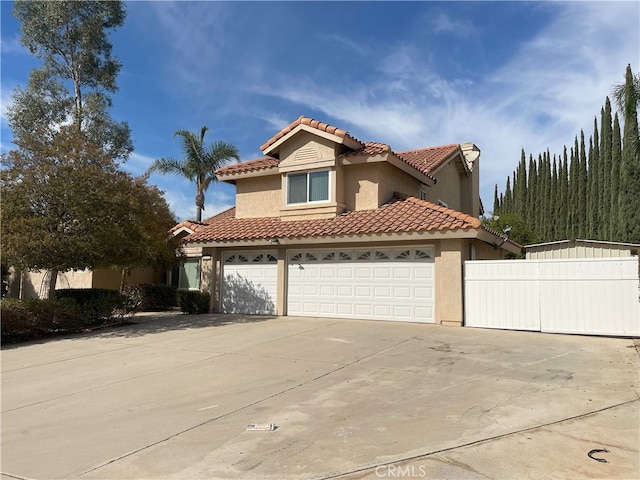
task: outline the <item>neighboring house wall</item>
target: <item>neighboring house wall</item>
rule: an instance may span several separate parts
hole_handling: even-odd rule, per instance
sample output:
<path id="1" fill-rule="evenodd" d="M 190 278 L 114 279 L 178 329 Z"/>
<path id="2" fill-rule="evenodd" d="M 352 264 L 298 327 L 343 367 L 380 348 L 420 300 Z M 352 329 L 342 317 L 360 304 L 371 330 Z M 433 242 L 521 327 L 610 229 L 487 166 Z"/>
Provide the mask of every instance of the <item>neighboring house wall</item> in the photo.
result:
<path id="1" fill-rule="evenodd" d="M 102 288 L 106 289 L 119 290 L 122 279 L 122 271 L 114 269 L 98 269 L 94 271 L 87 269 L 83 270 L 72 270 L 57 273 L 56 290 L 65 289 Z M 34 271 L 16 272 L 12 272 L 10 278 L 10 289 L 9 296 L 14 298 L 20 296 L 20 284 L 22 280 L 22 298 L 45 298 L 48 292 L 48 282 L 51 274 L 45 270 L 38 272 Z M 133 269 L 125 275 L 125 284 L 150 283 L 163 283 L 165 272 L 149 268 Z"/>
<path id="2" fill-rule="evenodd" d="M 526 255 L 526 259 L 536 260 L 541 259 L 592 258 L 629 257 L 633 255 L 637 255 L 640 245 L 621 244 L 605 242 L 574 240 L 576 241 L 571 241 L 559 242 L 529 246 L 525 246 Z"/>

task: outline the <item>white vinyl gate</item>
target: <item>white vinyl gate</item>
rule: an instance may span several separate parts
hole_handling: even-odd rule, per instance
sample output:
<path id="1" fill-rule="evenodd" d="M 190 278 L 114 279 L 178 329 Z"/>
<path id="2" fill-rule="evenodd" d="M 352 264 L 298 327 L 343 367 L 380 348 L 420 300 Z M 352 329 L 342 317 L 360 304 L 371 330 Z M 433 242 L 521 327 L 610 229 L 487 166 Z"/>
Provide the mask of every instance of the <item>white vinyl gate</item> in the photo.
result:
<path id="1" fill-rule="evenodd" d="M 597 335 L 640 336 L 640 286 L 638 257 L 623 258 L 532 260 L 465 261 L 465 326 L 476 327 Z"/>

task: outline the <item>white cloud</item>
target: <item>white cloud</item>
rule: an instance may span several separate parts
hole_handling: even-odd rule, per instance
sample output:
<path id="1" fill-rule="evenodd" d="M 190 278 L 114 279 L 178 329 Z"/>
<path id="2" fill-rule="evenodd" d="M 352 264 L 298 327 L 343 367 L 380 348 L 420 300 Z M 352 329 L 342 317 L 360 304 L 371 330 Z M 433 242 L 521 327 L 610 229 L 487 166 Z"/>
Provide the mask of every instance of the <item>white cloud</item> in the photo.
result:
<path id="1" fill-rule="evenodd" d="M 448 15 L 442 12 L 441 12 L 428 19 L 429 24 L 435 33 L 448 33 L 460 37 L 465 37 L 476 34 L 476 30 L 469 20 L 453 19 Z"/>
<path id="2" fill-rule="evenodd" d="M 155 158 L 140 154 L 134 151 L 126 162 L 122 164 L 122 168 L 127 171 L 136 176 L 144 174 L 151 164 L 155 159 Z"/>
<path id="3" fill-rule="evenodd" d="M 20 54 L 29 55 L 28 49 L 21 44 L 19 34 L 9 38 L 3 37 L 0 42 L 0 51 L 2 55 L 11 54 Z"/>
<path id="4" fill-rule="evenodd" d="M 435 65 L 418 48 L 406 43 L 381 56 L 378 66 L 380 73 L 374 82 L 356 80 L 339 88 L 322 79 L 272 75 L 270 86 L 256 86 L 256 91 L 322 112 L 336 120 L 336 126 L 347 129 L 363 140 L 374 140 L 389 143 L 395 150 L 456 142 L 474 141 L 482 150 L 482 193 L 485 203 L 491 201 L 495 182 L 503 189 L 506 177 L 517 166 L 522 148 L 535 156 L 549 148 L 552 154 L 560 154 L 564 145 L 571 145 L 574 137 L 583 128 L 588 139 L 593 127 L 593 122 L 613 84 L 622 80 L 626 64 L 639 59 L 638 8 L 635 2 L 600 3 L 568 2 L 547 5 L 552 11 L 550 22 L 487 78 L 447 79 L 438 72 Z M 636 72 L 640 65 L 631 65 Z"/>
<path id="5" fill-rule="evenodd" d="M 366 46 L 356 42 L 346 37 L 340 35 L 334 34 L 325 34 L 320 36 L 321 40 L 326 39 L 338 44 L 339 45 L 345 47 L 352 52 L 358 55 L 363 56 L 367 56 L 372 53 L 370 48 Z"/>

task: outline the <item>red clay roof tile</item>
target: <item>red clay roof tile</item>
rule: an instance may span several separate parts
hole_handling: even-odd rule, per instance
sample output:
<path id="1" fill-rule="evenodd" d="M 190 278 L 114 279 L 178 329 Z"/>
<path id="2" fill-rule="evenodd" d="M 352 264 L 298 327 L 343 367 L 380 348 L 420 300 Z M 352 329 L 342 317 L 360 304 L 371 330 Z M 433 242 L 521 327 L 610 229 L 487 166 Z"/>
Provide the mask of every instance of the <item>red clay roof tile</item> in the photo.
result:
<path id="1" fill-rule="evenodd" d="M 331 237 L 351 235 L 453 230 L 481 228 L 480 220 L 459 212 L 455 211 L 406 195 L 396 194 L 392 200 L 376 209 L 347 212 L 334 218 L 292 221 L 283 221 L 278 217 L 247 218 L 235 219 L 235 207 L 206 220 L 207 224 L 199 227 L 195 232 L 184 239 L 188 242 L 231 241 L 279 238 Z"/>
<path id="2" fill-rule="evenodd" d="M 349 138 L 354 141 L 361 143 L 358 139 L 349 135 L 347 131 L 335 127 L 301 115 L 299 118 L 284 128 L 265 143 L 260 148 L 263 152 L 281 138 L 285 136 L 299 125 L 307 125 L 311 127 L 337 136 L 343 138 Z"/>
<path id="3" fill-rule="evenodd" d="M 261 158 L 227 166 L 221 168 L 216 171 L 216 175 L 222 175 L 240 173 L 270 169 L 278 166 L 279 160 L 269 156 Z"/>
<path id="4" fill-rule="evenodd" d="M 396 152 L 396 155 L 409 165 L 421 172 L 427 174 L 431 174 L 441 165 L 455 154 L 459 152 L 462 156 L 462 151 L 459 144 L 451 144 L 442 146 L 432 147 L 400 152 Z"/>

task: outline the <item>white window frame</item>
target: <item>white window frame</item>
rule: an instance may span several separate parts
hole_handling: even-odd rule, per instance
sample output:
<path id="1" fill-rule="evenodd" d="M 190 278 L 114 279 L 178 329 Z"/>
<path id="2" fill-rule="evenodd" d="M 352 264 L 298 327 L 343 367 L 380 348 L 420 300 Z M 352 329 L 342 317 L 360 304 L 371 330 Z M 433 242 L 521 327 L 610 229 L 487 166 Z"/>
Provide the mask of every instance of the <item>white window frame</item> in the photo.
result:
<path id="1" fill-rule="evenodd" d="M 320 170 L 316 170 L 293 172 L 287 173 L 285 182 L 286 184 L 286 205 L 291 207 L 327 203 L 331 202 L 332 193 L 333 171 L 330 169 L 322 169 Z M 320 173 L 323 172 L 327 172 L 327 199 L 325 200 L 309 201 L 310 189 L 309 174 Z M 290 176 L 306 175 L 306 201 L 302 202 L 290 203 L 289 200 Z"/>

